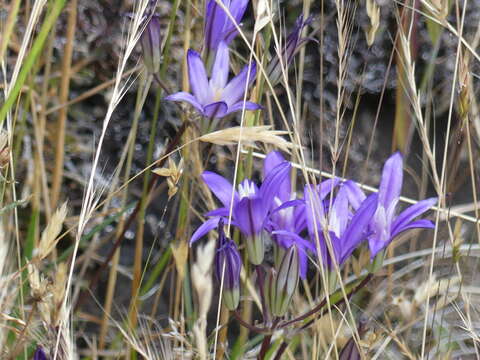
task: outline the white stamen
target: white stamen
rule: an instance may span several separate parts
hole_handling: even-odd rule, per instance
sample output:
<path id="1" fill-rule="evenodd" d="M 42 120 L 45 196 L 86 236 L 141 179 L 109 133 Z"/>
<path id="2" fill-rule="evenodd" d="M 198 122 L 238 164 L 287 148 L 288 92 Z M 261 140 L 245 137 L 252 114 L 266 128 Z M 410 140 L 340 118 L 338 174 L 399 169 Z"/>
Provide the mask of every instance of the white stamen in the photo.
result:
<path id="1" fill-rule="evenodd" d="M 256 191 L 254 183 L 248 180 L 246 180 L 244 181 L 238 185 L 238 192 L 240 196 L 241 199 L 245 197 L 250 197 L 256 194 Z"/>

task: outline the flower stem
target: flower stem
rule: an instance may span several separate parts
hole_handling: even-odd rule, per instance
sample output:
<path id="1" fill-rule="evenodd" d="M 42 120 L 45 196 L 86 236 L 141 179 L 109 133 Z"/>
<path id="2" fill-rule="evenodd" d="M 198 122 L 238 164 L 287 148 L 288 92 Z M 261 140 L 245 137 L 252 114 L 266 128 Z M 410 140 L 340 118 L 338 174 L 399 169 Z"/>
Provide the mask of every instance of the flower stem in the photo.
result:
<path id="1" fill-rule="evenodd" d="M 279 328 L 283 328 L 300 321 L 305 319 L 321 310 L 327 302 L 327 297 L 325 297 L 319 304 L 309 311 L 300 316 L 296 318 L 286 322 L 280 325 Z M 348 294 L 347 298 L 343 297 L 336 303 L 337 305 L 342 303 L 346 300 L 348 300 L 357 292 L 367 284 L 373 277 L 374 273 L 370 273 Z M 313 321 L 313 319 L 304 325 L 301 329 L 308 327 Z"/>
<path id="2" fill-rule="evenodd" d="M 259 360 L 263 360 L 265 357 L 270 347 L 271 339 L 274 331 L 280 320 L 280 318 L 276 317 L 273 321 L 271 328 L 271 333 L 265 335 L 264 339 L 263 339 L 260 351 L 258 358 Z"/>
<path id="3" fill-rule="evenodd" d="M 250 324 L 243 320 L 241 316 L 237 311 L 233 311 L 232 313 L 235 318 L 240 324 L 241 325 L 253 332 L 261 334 L 262 333 L 269 333 L 270 331 L 270 329 L 264 328 L 260 328 Z"/>
<path id="4" fill-rule="evenodd" d="M 274 360 L 280 360 L 283 354 L 287 348 L 288 347 L 288 343 L 284 341 L 283 341 L 280 346 L 275 356 Z"/>
<path id="5" fill-rule="evenodd" d="M 256 268 L 257 278 L 257 284 L 259 288 L 261 300 L 262 307 L 262 311 L 263 319 L 265 324 L 269 324 L 270 320 L 270 318 L 266 304 L 264 290 L 264 281 L 265 281 L 263 272 L 260 265 L 256 265 L 255 268 Z"/>

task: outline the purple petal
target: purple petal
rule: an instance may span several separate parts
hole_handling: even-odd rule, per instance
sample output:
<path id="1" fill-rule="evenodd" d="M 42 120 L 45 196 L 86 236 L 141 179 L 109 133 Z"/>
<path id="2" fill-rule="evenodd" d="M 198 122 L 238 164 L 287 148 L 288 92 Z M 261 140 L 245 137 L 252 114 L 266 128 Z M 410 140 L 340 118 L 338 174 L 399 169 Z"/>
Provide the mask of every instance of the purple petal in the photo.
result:
<path id="1" fill-rule="evenodd" d="M 215 269 L 217 280 L 221 283 L 223 275 L 222 274 L 225 268 L 224 277 L 224 285 L 226 289 L 231 290 L 239 286 L 242 261 L 235 242 L 225 236 L 223 229 L 223 220 L 220 220 L 218 228 L 218 240 L 215 261 Z"/>
<path id="2" fill-rule="evenodd" d="M 349 219 L 348 204 L 348 200 L 346 190 L 342 187 L 338 192 L 331 209 L 329 215 L 329 228 L 335 232 L 337 236 L 341 236 L 347 227 L 347 223 Z"/>
<path id="3" fill-rule="evenodd" d="M 263 165 L 263 177 L 265 178 L 267 174 L 271 171 L 277 166 L 286 161 L 281 152 L 277 151 L 270 151 L 264 160 Z"/>
<path id="4" fill-rule="evenodd" d="M 259 194 L 263 201 L 265 209 L 270 210 L 274 204 L 274 199 L 277 195 L 280 189 L 280 185 L 290 176 L 291 164 L 285 161 L 285 162 L 279 165 L 273 169 L 269 173 L 264 180 L 259 190 Z"/>
<path id="5" fill-rule="evenodd" d="M 205 106 L 204 109 L 204 116 L 210 118 L 221 118 L 228 114 L 227 113 L 228 108 L 226 103 L 222 101 L 218 101 L 220 102 L 215 102 Z"/>
<path id="6" fill-rule="evenodd" d="M 298 233 L 302 232 L 307 226 L 307 224 L 305 203 L 303 200 L 303 202 L 295 207 L 294 214 L 294 230 L 297 234 Z"/>
<path id="7" fill-rule="evenodd" d="M 232 0 L 229 7 L 230 13 L 235 20 L 236 25 L 240 26 L 240 24 L 249 2 L 249 0 Z M 227 18 L 224 30 L 224 40 L 227 44 L 233 40 L 238 33 L 237 28 L 228 15 L 226 15 L 226 19 Z"/>
<path id="8" fill-rule="evenodd" d="M 193 106 L 203 115 L 203 107 L 197 100 L 194 96 L 189 93 L 185 92 L 179 92 L 175 93 L 164 98 L 168 101 L 183 102 L 182 101 L 190 103 Z"/>
<path id="9" fill-rule="evenodd" d="M 382 176 L 378 194 L 379 198 L 379 204 L 383 205 L 387 209 L 392 202 L 399 198 L 402 186 L 403 180 L 403 161 L 402 156 L 399 152 L 395 152 L 386 162 L 383 168 Z"/>
<path id="10" fill-rule="evenodd" d="M 318 193 L 313 185 L 307 184 L 304 188 L 305 205 L 305 209 L 306 219 L 309 235 L 312 242 L 316 243 L 316 238 L 322 234 L 322 225 L 325 220 L 325 211 L 323 203 L 320 198 Z"/>
<path id="11" fill-rule="evenodd" d="M 224 207 L 223 208 L 219 208 L 208 212 L 204 215 L 207 217 L 217 217 L 219 216 L 224 217 L 228 217 L 229 215 L 229 209 Z"/>
<path id="12" fill-rule="evenodd" d="M 39 346 L 38 346 L 34 354 L 33 360 L 47 360 L 47 357 L 45 353 L 41 347 Z"/>
<path id="13" fill-rule="evenodd" d="M 365 237 L 366 235 L 365 231 L 376 211 L 378 203 L 378 194 L 373 194 L 365 199 L 353 217 L 347 229 L 341 239 L 341 251 L 339 263 L 340 265 L 346 260 Z"/>
<path id="14" fill-rule="evenodd" d="M 219 45 L 216 53 L 215 60 L 212 68 L 210 81 L 211 87 L 214 91 L 223 89 L 226 85 L 228 80 L 229 68 L 229 50 L 227 45 L 222 41 Z"/>
<path id="15" fill-rule="evenodd" d="M 233 192 L 233 199 L 234 203 L 238 202 L 239 198 L 238 194 L 234 189 L 232 185 L 228 180 L 221 176 L 213 172 L 207 171 L 202 172 L 202 178 L 209 188 L 222 203 L 225 207 L 229 210 L 231 202 Z"/>
<path id="16" fill-rule="evenodd" d="M 428 198 L 430 199 L 423 200 L 409 207 L 402 212 L 398 216 L 393 223 L 391 231 L 393 233 L 398 233 L 402 230 L 398 230 L 409 224 L 413 219 L 422 214 L 428 210 L 437 202 L 437 198 Z"/>
<path id="17" fill-rule="evenodd" d="M 310 242 L 306 240 L 297 234 L 289 231 L 281 230 L 277 230 L 272 232 L 272 234 L 279 236 L 287 237 L 291 238 L 291 241 L 284 247 L 287 249 L 294 243 L 298 245 L 300 247 L 305 248 L 313 252 L 315 251 L 315 246 Z"/>
<path id="18" fill-rule="evenodd" d="M 193 234 L 190 240 L 189 244 L 191 245 L 209 232 L 217 227 L 221 217 L 214 217 L 216 218 L 211 218 L 204 222 Z"/>
<path id="19" fill-rule="evenodd" d="M 243 109 L 251 111 L 259 110 L 263 107 L 255 103 L 248 101 L 244 101 L 246 102 L 241 101 L 236 103 L 228 108 L 227 114 L 233 113 L 238 111 L 242 111 Z"/>
<path id="20" fill-rule="evenodd" d="M 318 249 L 317 246 L 317 241 L 316 237 L 312 238 L 315 243 L 316 248 L 315 253 L 323 266 L 327 267 L 331 269 L 333 264 L 332 263 L 331 255 L 329 249 L 327 245 L 327 241 L 323 233 L 320 233 L 318 237 Z M 329 234 L 332 245 L 335 252 L 335 244 L 339 242 L 339 240 L 333 232 L 330 232 Z"/>
<path id="21" fill-rule="evenodd" d="M 363 201 L 365 200 L 366 196 L 360 188 L 356 183 L 350 180 L 348 180 L 342 184 L 342 187 L 344 187 L 347 193 L 347 195 L 349 202 L 352 206 L 354 210 L 357 210 Z"/>
<path id="22" fill-rule="evenodd" d="M 187 59 L 189 79 L 190 86 L 195 97 L 200 104 L 204 105 L 209 103 L 213 97 L 209 84 L 205 67 L 202 61 L 200 55 L 195 51 L 189 48 L 187 55 Z"/>
<path id="23" fill-rule="evenodd" d="M 286 208 L 292 207 L 300 205 L 304 203 L 304 201 L 299 199 L 293 199 L 295 200 L 290 200 L 285 202 L 281 205 L 273 210 L 272 213 L 273 214 Z"/>
<path id="24" fill-rule="evenodd" d="M 206 19 L 204 32 L 205 36 L 205 44 L 207 48 L 211 50 L 215 50 L 222 39 L 223 40 L 225 23 L 227 19 L 227 16 L 223 9 L 217 4 L 216 0 L 210 0 L 206 6 L 205 19 Z"/>
<path id="25" fill-rule="evenodd" d="M 325 180 L 318 185 L 317 188 L 319 192 L 321 201 L 322 200 L 324 200 L 329 193 L 338 185 L 340 181 L 338 178 L 330 179 Z"/>
<path id="26" fill-rule="evenodd" d="M 279 151 L 271 151 L 267 156 L 264 161 L 263 166 L 263 179 L 277 166 L 282 163 L 286 161 L 285 159 Z M 278 193 L 278 197 L 284 202 L 291 200 L 291 193 L 292 189 L 290 176 L 284 180 L 281 185 Z"/>
<path id="27" fill-rule="evenodd" d="M 435 228 L 435 227 L 434 223 L 429 220 L 424 219 L 420 219 L 420 220 L 415 221 L 408 224 L 404 226 L 400 227 L 394 232 L 392 234 L 392 239 L 401 233 L 407 230 L 417 228 L 431 228 L 429 229 Z"/>
<path id="28" fill-rule="evenodd" d="M 305 279 L 307 274 L 308 266 L 308 258 L 307 254 L 303 248 L 299 247 L 298 250 L 299 263 L 300 273 L 300 277 L 301 279 Z"/>
<path id="29" fill-rule="evenodd" d="M 262 231 L 266 217 L 268 209 L 264 208 L 262 199 L 259 197 L 252 198 L 244 197 L 234 206 L 233 211 L 234 218 L 237 225 L 245 236 L 258 235 Z"/>
<path id="30" fill-rule="evenodd" d="M 250 67 L 247 65 L 242 69 L 240 73 L 236 76 L 228 83 L 224 89 L 223 95 L 223 99 L 228 105 L 230 107 L 242 100 L 244 96 L 246 90 L 248 90 L 248 86 L 254 81 L 256 74 L 256 63 L 252 62 Z M 248 79 L 248 84 L 246 83 Z"/>

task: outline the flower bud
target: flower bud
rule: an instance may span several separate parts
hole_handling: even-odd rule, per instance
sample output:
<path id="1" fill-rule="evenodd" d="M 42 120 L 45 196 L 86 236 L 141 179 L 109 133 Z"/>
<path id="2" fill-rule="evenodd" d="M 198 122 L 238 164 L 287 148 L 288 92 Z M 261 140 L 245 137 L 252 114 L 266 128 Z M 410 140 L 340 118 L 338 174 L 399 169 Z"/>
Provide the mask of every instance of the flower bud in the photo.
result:
<path id="1" fill-rule="evenodd" d="M 240 296 L 240 289 L 241 288 L 238 287 L 231 289 L 224 289 L 222 295 L 224 305 L 230 310 L 232 311 L 236 310 L 239 304 Z"/>
<path id="2" fill-rule="evenodd" d="M 309 39 L 307 38 L 302 38 L 301 35 L 303 28 L 311 23 L 314 18 L 310 17 L 304 20 L 303 14 L 296 21 L 294 29 L 288 36 L 280 51 L 281 59 L 277 52 L 267 67 L 267 72 L 270 83 L 274 86 L 276 84 L 282 79 L 282 67 L 287 70 L 295 55 L 299 50 Z"/>
<path id="3" fill-rule="evenodd" d="M 33 357 L 33 360 L 46 360 L 47 358 L 46 354 L 45 353 L 41 347 L 39 345 L 36 350 Z"/>
<path id="4" fill-rule="evenodd" d="M 238 307 L 240 296 L 240 274 L 242 263 L 241 258 L 236 245 L 233 241 L 226 237 L 223 230 L 223 220 L 220 220 L 218 227 L 219 237 L 215 259 L 215 271 L 218 282 L 221 283 L 223 277 L 223 300 L 226 307 L 230 310 L 234 310 Z"/>
<path id="5" fill-rule="evenodd" d="M 142 48 L 143 56 L 144 63 L 150 73 L 156 73 L 160 70 L 161 54 L 161 45 L 162 41 L 161 32 L 161 27 L 158 15 L 153 15 L 149 20 L 140 38 Z"/>
<path id="6" fill-rule="evenodd" d="M 273 268 L 269 268 L 263 285 L 263 290 L 266 308 L 262 311 L 267 314 L 268 314 L 268 318 L 271 318 L 272 312 L 272 307 L 275 300 L 275 290 L 276 274 L 276 270 Z"/>
<path id="7" fill-rule="evenodd" d="M 294 293 L 297 287 L 300 273 L 298 253 L 298 248 L 294 245 L 287 250 L 284 256 L 274 282 L 272 280 L 272 285 L 270 294 L 271 302 L 270 300 L 271 311 L 274 316 L 283 316 L 287 311 Z"/>

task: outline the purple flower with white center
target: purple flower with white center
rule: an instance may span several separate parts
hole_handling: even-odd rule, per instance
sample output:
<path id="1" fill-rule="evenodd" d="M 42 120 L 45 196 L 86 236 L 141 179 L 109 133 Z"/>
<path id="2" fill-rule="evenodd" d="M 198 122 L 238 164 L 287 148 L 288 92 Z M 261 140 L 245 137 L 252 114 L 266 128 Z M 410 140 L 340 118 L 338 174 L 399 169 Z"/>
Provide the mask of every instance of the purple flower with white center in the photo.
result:
<path id="1" fill-rule="evenodd" d="M 307 226 L 305 210 L 305 201 L 300 199 L 296 199 L 296 193 L 292 191 L 292 185 L 289 176 L 280 184 L 278 194 L 274 199 L 276 208 L 271 213 L 267 227 L 269 232 L 274 236 L 272 237 L 276 244 L 284 250 L 289 250 L 293 245 L 297 245 L 300 267 L 300 275 L 303 280 L 306 276 L 308 259 L 307 254 L 308 249 L 315 254 L 315 247 L 313 243 L 305 239 L 299 235 Z M 286 161 L 279 152 L 275 151 L 268 154 L 264 162 L 264 174 L 268 174 L 273 168 Z M 317 188 L 321 189 L 325 197 L 335 186 L 338 180 L 326 180 Z M 278 254 L 280 259 L 282 254 Z"/>
<path id="2" fill-rule="evenodd" d="M 223 220 L 221 219 L 218 225 L 218 230 L 219 236 L 215 259 L 215 272 L 218 282 L 221 283 L 223 278 L 223 297 L 225 305 L 231 310 L 235 310 L 238 306 L 240 295 L 240 273 L 242 265 L 242 260 L 235 242 L 228 238 L 226 236 L 223 229 Z"/>
<path id="3" fill-rule="evenodd" d="M 313 21 L 313 17 L 308 17 L 305 21 L 303 15 L 300 15 L 297 19 L 293 31 L 288 36 L 280 51 L 282 57 L 281 62 L 277 52 L 267 68 L 267 72 L 270 82 L 274 85 L 282 78 L 282 66 L 287 70 L 295 55 L 306 42 L 310 40 L 310 38 L 302 38 L 301 35 L 303 29 Z"/>
<path id="4" fill-rule="evenodd" d="M 330 269 L 334 266 L 332 255 L 335 255 L 335 261 L 339 267 L 344 263 L 361 242 L 367 237 L 368 226 L 377 208 L 378 198 L 376 194 L 371 195 L 364 200 L 352 216 L 351 215 L 350 206 L 347 189 L 342 185 L 339 189 L 327 216 L 326 211 L 327 205 L 324 200 L 326 196 L 322 194 L 311 185 L 306 185 L 304 193 L 306 203 L 307 225 L 310 238 L 315 243 L 318 241 L 319 250 L 323 265 Z M 333 254 L 330 253 L 327 243 L 326 235 L 330 238 Z"/>
<path id="5" fill-rule="evenodd" d="M 231 183 L 223 177 L 212 172 L 206 171 L 202 174 L 202 178 L 210 189 L 222 203 L 224 207 L 211 211 L 205 215 L 212 217 L 199 227 L 192 236 L 190 243 L 193 243 L 216 227 L 221 219 L 228 221 L 230 209 L 232 206 L 232 219 L 231 224 L 237 227 L 247 239 L 246 245 L 250 261 L 256 265 L 262 263 L 264 250 L 263 245 L 265 233 L 265 226 L 270 212 L 274 206 L 274 198 L 277 196 L 280 186 L 285 180 L 289 176 L 291 167 L 290 163 L 284 161 L 267 173 L 262 184 L 258 189 L 257 184 L 246 178 L 238 187 L 238 191 L 235 191 Z M 233 198 L 233 205 L 231 202 Z"/>
<path id="6" fill-rule="evenodd" d="M 216 0 L 211 0 L 207 3 L 205 15 L 205 27 L 204 31 L 205 37 L 205 45 L 208 50 L 214 51 L 218 48 L 220 43 L 223 42 L 228 45 L 238 33 L 237 27 L 235 25 L 239 26 L 250 0 L 220 0 L 225 6 L 235 21 L 235 24 L 221 6 L 217 2 Z"/>
<path id="7" fill-rule="evenodd" d="M 413 221 L 416 217 L 421 215 L 431 208 L 437 202 L 437 198 L 431 198 L 420 201 L 409 207 L 396 217 L 396 209 L 400 196 L 403 180 L 403 159 L 401 154 L 397 152 L 390 157 L 386 162 L 384 166 L 378 196 L 378 207 L 371 223 L 373 234 L 369 236 L 369 245 L 372 259 L 381 251 L 398 235 L 404 231 L 415 228 L 434 228 L 434 224 L 431 221 L 424 219 Z"/>
<path id="8" fill-rule="evenodd" d="M 219 46 L 211 72 L 212 76 L 208 79 L 206 70 L 203 62 L 199 54 L 192 49 L 188 50 L 187 57 L 188 71 L 190 87 L 193 94 L 185 92 L 180 92 L 167 96 L 165 99 L 169 101 L 178 101 L 190 103 L 199 113 L 208 118 L 220 118 L 243 109 L 248 110 L 256 110 L 262 108 L 258 104 L 248 101 L 243 100 L 246 91 L 255 78 L 256 74 L 256 63 L 254 62 L 250 65 L 246 65 L 237 76 L 228 82 L 229 68 L 229 49 L 225 43 L 221 42 Z"/>

